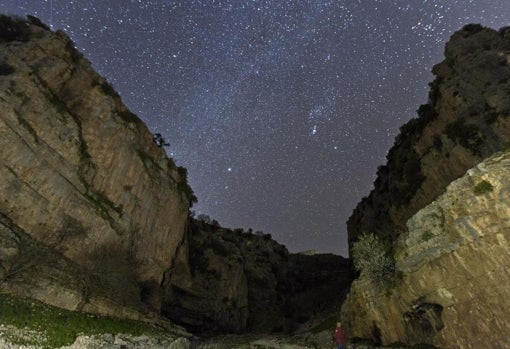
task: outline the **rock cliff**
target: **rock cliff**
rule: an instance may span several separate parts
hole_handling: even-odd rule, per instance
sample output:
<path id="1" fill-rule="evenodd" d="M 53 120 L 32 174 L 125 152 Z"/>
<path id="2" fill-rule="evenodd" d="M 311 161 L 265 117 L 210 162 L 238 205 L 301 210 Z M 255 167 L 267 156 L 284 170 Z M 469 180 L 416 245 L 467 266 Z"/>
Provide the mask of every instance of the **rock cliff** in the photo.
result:
<path id="1" fill-rule="evenodd" d="M 125 107 L 119 96 L 107 82 L 92 69 L 91 65 L 74 47 L 70 39 L 62 32 L 52 32 L 36 18 L 18 19 L 0 15 L 0 226 L 0 287 L 14 294 L 33 298 L 62 308 L 155 322 L 167 326 L 169 318 L 195 331 L 230 332 L 254 331 L 265 332 L 289 330 L 326 310 L 334 311 L 343 298 L 352 278 L 348 261 L 338 256 L 294 256 L 267 235 L 235 231 L 190 219 L 188 210 L 195 198 L 186 181 L 186 169 L 175 166 L 143 123 Z"/>
<path id="2" fill-rule="evenodd" d="M 461 178 L 451 183 L 443 194 L 408 220 L 406 226 L 408 231 L 400 236 L 396 242 L 396 253 L 395 258 L 398 280 L 394 286 L 385 290 L 376 289 L 364 275 L 354 282 L 347 300 L 343 307 L 343 317 L 348 320 L 351 335 L 371 339 L 385 343 L 402 342 L 410 344 L 427 343 L 443 348 L 476 348 L 480 347 L 505 348 L 510 347 L 510 305 L 506 303 L 510 296 L 510 278 L 507 270 L 510 260 L 510 151 L 498 153 L 471 169 Z"/>
<path id="3" fill-rule="evenodd" d="M 428 104 L 418 108 L 419 117 L 404 125 L 387 157 L 387 164 L 379 169 L 373 191 L 356 208 L 348 223 L 350 249 L 363 233 L 374 233 L 386 247 L 387 256 L 395 266 L 385 286 L 378 283 L 365 272 L 354 282 L 342 310 L 342 316 L 349 325 L 351 335 L 387 344 L 397 342 L 412 344 L 425 343 L 445 348 L 508 347 L 510 307 L 505 304 L 510 283 L 506 270 L 509 253 L 508 241 L 510 210 L 508 192 L 510 186 L 508 142 L 510 138 L 510 29 L 504 27 L 498 31 L 470 24 L 452 36 L 445 49 L 445 60 L 432 69 L 437 78 L 431 85 Z"/>
<path id="4" fill-rule="evenodd" d="M 63 32 L 52 32 L 34 17 L 24 20 L 0 16 L 0 179 L 1 247 L 0 268 L 3 288 L 65 308 L 117 315 L 119 307 L 144 305 L 159 311 L 161 296 L 161 285 L 165 272 L 172 267 L 177 248 L 183 241 L 189 206 L 194 197 L 186 181 L 184 169 L 178 168 L 154 142 L 153 137 L 144 124 L 124 106 L 119 96 L 105 80 L 96 73 Z M 49 251 L 53 258 L 38 258 L 40 251 Z M 41 282 L 30 283 L 32 277 Z M 59 291 L 54 288 L 54 284 L 60 284 Z"/>
<path id="5" fill-rule="evenodd" d="M 177 323 L 197 332 L 277 332 L 294 330 L 297 325 L 324 313 L 333 312 L 339 308 L 352 279 L 349 261 L 340 256 L 330 255 L 312 255 L 290 254 L 285 247 L 272 240 L 269 234 L 245 232 L 241 229 L 231 230 L 196 220 L 190 220 L 186 243 L 181 246 L 174 268 L 165 284 L 166 296 L 162 312 Z"/>
<path id="6" fill-rule="evenodd" d="M 387 164 L 379 168 L 373 191 L 357 205 L 347 224 L 350 246 L 364 232 L 375 233 L 387 240 L 393 240 L 405 230 L 405 223 L 412 215 L 435 199 L 451 181 L 462 176 L 465 171 L 508 145 L 510 130 L 510 100 L 508 93 L 510 86 L 510 29 L 506 28 L 497 31 L 472 24 L 455 33 L 446 45 L 444 61 L 436 65 L 432 70 L 436 77 L 430 86 L 429 102 L 418 109 L 418 117 L 401 127 L 400 133 L 387 156 Z"/>

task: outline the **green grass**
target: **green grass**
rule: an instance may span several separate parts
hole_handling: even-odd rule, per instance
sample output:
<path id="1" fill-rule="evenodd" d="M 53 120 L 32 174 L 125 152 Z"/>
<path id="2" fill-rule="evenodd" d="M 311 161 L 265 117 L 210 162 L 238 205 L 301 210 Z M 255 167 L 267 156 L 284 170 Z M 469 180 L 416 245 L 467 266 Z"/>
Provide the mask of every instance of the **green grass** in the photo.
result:
<path id="1" fill-rule="evenodd" d="M 493 187 L 492 184 L 485 180 L 483 180 L 476 185 L 475 184 L 474 190 L 474 194 L 478 196 L 486 193 L 491 192 L 493 191 Z"/>
<path id="2" fill-rule="evenodd" d="M 26 345 L 37 345 L 47 348 L 55 348 L 72 344 L 79 334 L 92 335 L 107 333 L 117 334 L 122 333 L 137 336 L 144 334 L 149 335 L 163 335 L 165 332 L 148 324 L 132 320 L 128 320 L 70 311 L 46 305 L 34 300 L 16 297 L 0 293 L 0 324 L 5 325 L 11 325 L 21 329 L 26 329 L 39 332 L 44 334 L 43 338 L 32 337 L 28 338 L 15 336 L 8 339 L 15 344 Z"/>
<path id="3" fill-rule="evenodd" d="M 423 233 L 421 237 L 422 241 L 425 242 L 433 238 L 434 236 L 433 232 L 427 231 Z"/>

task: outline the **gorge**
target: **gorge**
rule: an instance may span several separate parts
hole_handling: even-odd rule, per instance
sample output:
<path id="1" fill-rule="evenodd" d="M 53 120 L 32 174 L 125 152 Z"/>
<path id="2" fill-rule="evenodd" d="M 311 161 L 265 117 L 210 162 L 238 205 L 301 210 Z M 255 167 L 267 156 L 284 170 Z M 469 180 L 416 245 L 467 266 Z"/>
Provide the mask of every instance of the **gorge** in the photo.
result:
<path id="1" fill-rule="evenodd" d="M 375 283 L 364 269 L 354 276 L 349 259 L 333 255 L 292 254 L 265 233 L 223 228 L 218 223 L 192 218 L 189 210 L 196 198 L 186 179 L 187 170 L 174 164 L 139 117 L 130 112 L 108 82 L 95 71 L 63 31 L 53 32 L 36 18 L 21 19 L 1 15 L 0 20 L 0 283 L 2 293 L 25 297 L 68 310 L 141 321 L 188 336 L 233 333 L 294 333 L 308 323 L 322 324 L 327 316 L 345 323 L 352 339 L 365 339 L 380 344 L 431 345 L 442 348 L 476 348 L 490 342 L 493 348 L 509 347 L 508 276 L 505 266 L 509 263 L 510 167 L 510 30 L 504 27 L 498 31 L 471 24 L 454 34 L 445 49 L 445 60 L 434 67 L 429 102 L 418 109 L 418 117 L 404 125 L 377 176 L 373 191 L 359 203 L 348 222 L 350 251 L 367 234 L 372 233 L 381 243 L 392 270 L 385 285 Z"/>

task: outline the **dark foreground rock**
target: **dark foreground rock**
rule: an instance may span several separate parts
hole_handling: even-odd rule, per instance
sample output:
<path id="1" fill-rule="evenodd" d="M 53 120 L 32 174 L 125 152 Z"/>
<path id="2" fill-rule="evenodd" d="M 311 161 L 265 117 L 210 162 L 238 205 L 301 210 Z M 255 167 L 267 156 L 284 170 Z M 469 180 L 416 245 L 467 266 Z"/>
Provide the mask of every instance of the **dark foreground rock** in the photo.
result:
<path id="1" fill-rule="evenodd" d="M 174 269 L 166 285 L 166 296 L 163 308 L 164 314 L 185 327 L 200 332 L 208 331 L 217 332 L 277 332 L 292 331 L 300 324 L 315 316 L 338 309 L 350 285 L 352 279 L 350 264 L 345 258 L 333 255 L 309 255 L 290 254 L 283 245 L 277 244 L 268 234 L 245 232 L 241 229 L 233 230 L 191 219 L 187 236 L 187 243 L 182 245 Z"/>
<path id="2" fill-rule="evenodd" d="M 157 296 L 165 273 L 171 266 L 178 246 L 182 243 L 189 207 L 194 198 L 186 182 L 185 171 L 177 167 L 155 143 L 152 135 L 140 119 L 129 111 L 109 84 L 92 69 L 91 65 L 76 49 L 67 35 L 61 31 L 53 32 L 32 16 L 27 20 L 0 15 L 0 214 L 2 218 L 0 232 L 0 280 L 3 289 L 64 308 L 123 317 L 140 318 L 140 312 L 159 312 L 161 299 Z"/>

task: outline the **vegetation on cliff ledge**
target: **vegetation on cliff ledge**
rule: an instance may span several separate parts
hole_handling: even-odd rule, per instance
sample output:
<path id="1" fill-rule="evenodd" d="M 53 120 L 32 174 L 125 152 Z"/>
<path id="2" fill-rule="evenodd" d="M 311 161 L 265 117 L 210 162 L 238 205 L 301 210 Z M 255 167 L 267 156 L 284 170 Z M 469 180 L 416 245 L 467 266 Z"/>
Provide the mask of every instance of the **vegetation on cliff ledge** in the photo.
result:
<path id="1" fill-rule="evenodd" d="M 493 191 L 493 187 L 491 183 L 485 180 L 483 180 L 474 186 L 474 194 L 478 196 L 486 193 L 491 192 Z"/>
<path id="2" fill-rule="evenodd" d="M 358 241 L 353 244 L 352 251 L 352 256 L 354 267 L 361 275 L 367 277 L 374 286 L 378 288 L 383 288 L 390 285 L 395 273 L 395 263 L 391 253 L 389 253 L 389 247 L 385 245 L 383 241 L 373 234 L 365 234 L 360 237 Z"/>

